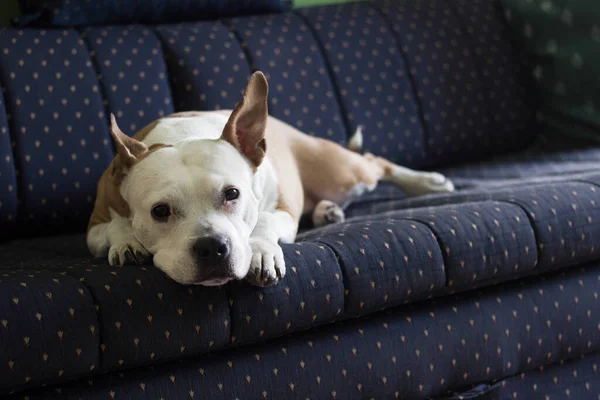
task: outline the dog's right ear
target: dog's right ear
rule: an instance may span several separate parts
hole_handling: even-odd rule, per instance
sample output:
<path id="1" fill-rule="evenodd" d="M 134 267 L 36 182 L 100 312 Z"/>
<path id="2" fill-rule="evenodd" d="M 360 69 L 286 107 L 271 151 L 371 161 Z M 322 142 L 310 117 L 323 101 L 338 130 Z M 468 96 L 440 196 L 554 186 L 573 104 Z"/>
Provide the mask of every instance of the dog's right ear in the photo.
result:
<path id="1" fill-rule="evenodd" d="M 143 143 L 126 135 L 118 126 L 114 114 L 111 114 L 111 122 L 110 131 L 117 150 L 117 154 L 112 174 L 126 174 L 131 167 L 140 160 L 141 157 L 148 152 L 148 147 Z"/>
<path id="2" fill-rule="evenodd" d="M 266 79 L 262 72 L 256 71 L 251 77 L 243 95 L 242 100 L 235 108 L 231 114 L 227 123 L 222 133 L 221 139 L 228 142 L 238 149 L 241 154 L 246 157 L 255 171 L 261 164 L 266 154 L 266 145 L 265 134 L 268 115 L 268 107 L 267 103 L 268 91 L 268 84 Z"/>

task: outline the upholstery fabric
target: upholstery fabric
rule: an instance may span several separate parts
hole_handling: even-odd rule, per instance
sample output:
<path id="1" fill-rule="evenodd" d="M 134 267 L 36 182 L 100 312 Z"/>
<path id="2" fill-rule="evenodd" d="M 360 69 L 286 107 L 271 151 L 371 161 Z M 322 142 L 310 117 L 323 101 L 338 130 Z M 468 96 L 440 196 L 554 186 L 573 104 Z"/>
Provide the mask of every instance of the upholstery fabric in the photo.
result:
<path id="1" fill-rule="evenodd" d="M 54 271 L 30 269 L 7 271 L 3 265 L 0 271 L 0 356 L 2 362 L 2 373 L 0 373 L 0 394 L 8 388 L 15 390 L 26 387 L 38 386 L 51 381 L 59 381 L 87 374 L 99 369 L 99 350 L 98 345 L 100 329 L 92 296 L 84 284 L 71 277 L 62 275 Z"/>
<path id="2" fill-rule="evenodd" d="M 155 0 L 147 2 L 141 2 L 133 0 L 106 0 L 102 2 L 59 0 L 18 0 L 22 15 L 14 19 L 17 26 L 57 27 L 64 27 L 105 24 L 125 24 L 144 23 L 149 24 L 164 23 L 223 17 L 247 13 L 276 12 L 290 9 L 292 5 L 291 0 L 258 0 L 246 1 L 236 0 L 214 1 L 206 0 L 202 1 L 192 0 Z"/>
<path id="3" fill-rule="evenodd" d="M 230 23 L 243 48 L 247 51 L 248 61 L 252 70 L 260 70 L 264 72 L 270 84 L 269 101 L 269 113 L 308 134 L 325 138 L 344 144 L 348 139 L 341 112 L 335 93 L 335 89 L 330 79 L 326 63 L 316 40 L 302 19 L 294 14 L 288 13 L 263 17 L 253 17 L 233 19 Z"/>
<path id="4" fill-rule="evenodd" d="M 170 72 L 170 82 L 177 111 L 224 109 L 233 109 L 239 100 L 251 74 L 244 52 L 234 34 L 221 22 L 205 22 L 192 24 L 165 25 L 157 27 L 156 32 L 164 46 L 166 63 Z"/>
<path id="5" fill-rule="evenodd" d="M 83 40 L 73 31 L 2 30 L 0 34 L 0 79 L 3 85 L 7 112 L 10 122 L 10 135 L 15 144 L 13 151 L 19 176 L 18 190 L 21 206 L 18 217 L 20 229 L 24 229 L 30 234 L 56 234 L 61 232 L 84 229 L 93 205 L 97 182 L 112 157 L 107 123 L 96 75 Z"/>
<path id="6" fill-rule="evenodd" d="M 451 390 L 489 382 L 588 353 L 599 352 L 600 336 L 598 315 L 599 267 L 594 264 L 574 270 L 507 284 L 462 296 L 454 296 L 332 325 L 322 329 L 284 338 L 277 341 L 164 365 L 82 380 L 72 383 L 24 393 L 32 400 L 70 397 L 91 399 L 148 397 L 155 398 L 281 398 L 400 398 L 423 399 L 445 395 Z M 565 390 L 573 380 L 562 374 L 556 384 L 551 384 L 554 374 L 538 381 L 539 389 Z M 588 367 L 586 375 L 592 374 Z"/>
<path id="7" fill-rule="evenodd" d="M 20 255 L 8 256 L 7 269 L 25 271 L 34 268 L 65 274 L 80 281 L 93 297 L 99 324 L 99 347 L 102 352 L 102 362 L 97 366 L 107 371 L 118 371 L 184 356 L 193 356 L 230 347 L 259 342 L 342 319 L 349 319 L 405 304 L 412 304 L 424 299 L 486 287 L 510 280 L 573 266 L 598 259 L 599 215 L 599 179 L 597 175 L 584 181 L 561 182 L 487 193 L 478 201 L 398 210 L 306 232 L 299 236 L 299 244 L 283 245 L 289 272 L 281 283 L 271 288 L 261 289 L 235 282 L 222 289 L 179 286 L 154 267 L 108 267 L 105 260 L 91 260 L 85 254 L 85 239 L 81 236 L 21 241 Z"/>
<path id="8" fill-rule="evenodd" d="M 479 157 L 522 147 L 534 137 L 527 130 L 512 128 L 510 123 L 521 118 L 518 114 L 531 112 L 522 106 L 523 100 L 516 92 L 511 105 L 514 115 L 505 122 L 492 117 L 492 104 L 497 101 L 488 97 L 495 93 L 487 91 L 495 76 L 484 76 L 481 65 L 488 62 L 489 55 L 485 53 L 477 54 L 478 45 L 474 45 L 477 31 L 463 31 L 463 20 L 482 12 L 481 8 L 474 8 L 470 11 L 463 7 L 462 19 L 457 16 L 448 2 L 412 1 L 391 1 L 383 0 L 374 3 L 391 26 L 400 47 L 406 58 L 406 63 L 413 81 L 426 131 L 428 148 L 438 165 L 460 158 L 477 150 Z M 512 70 L 514 61 L 509 52 L 496 68 Z M 506 34 L 500 25 L 495 25 L 494 34 L 501 37 Z M 489 131 L 498 133 L 490 136 Z"/>
<path id="9" fill-rule="evenodd" d="M 579 399 L 596 398 L 600 395 L 600 383 L 598 367 L 600 356 L 597 352 L 577 359 L 561 361 L 547 368 L 541 367 L 529 372 L 522 373 L 496 383 L 483 392 L 481 397 L 473 397 L 484 400 L 496 400 L 508 398 L 575 398 Z M 454 396 L 453 399 L 466 398 L 461 393 L 461 396 Z"/>
<path id="10" fill-rule="evenodd" d="M 84 31 L 84 37 L 95 65 L 105 102 L 106 112 L 115 114 L 120 128 L 129 134 L 133 134 L 154 120 L 172 113 L 173 107 L 167 76 L 167 72 L 159 41 L 155 34 L 147 28 L 138 26 L 132 26 L 123 28 L 114 27 L 100 28 L 89 28 Z"/>
<path id="11" fill-rule="evenodd" d="M 426 139 L 407 68 L 393 36 L 378 12 L 366 3 L 356 3 L 351 6 L 334 6 L 302 9 L 302 14 L 320 41 L 332 74 L 333 81 L 340 94 L 340 102 L 351 135 L 360 124 L 364 126 L 363 149 L 384 156 L 409 167 L 422 164 L 428 153 Z"/>

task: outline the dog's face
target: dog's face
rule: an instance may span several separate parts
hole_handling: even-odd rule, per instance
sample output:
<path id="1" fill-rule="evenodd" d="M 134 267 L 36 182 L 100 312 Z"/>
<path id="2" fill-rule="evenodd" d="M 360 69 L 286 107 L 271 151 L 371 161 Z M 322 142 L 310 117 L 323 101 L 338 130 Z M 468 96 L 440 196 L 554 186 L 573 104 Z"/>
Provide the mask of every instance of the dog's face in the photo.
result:
<path id="1" fill-rule="evenodd" d="M 174 145 L 147 148 L 139 142 L 132 145 L 113 122 L 113 137 L 117 138 L 118 159 L 124 170 L 120 191 L 130 210 L 130 217 L 136 238 L 154 257 L 154 264 L 175 281 L 184 284 L 220 285 L 230 280 L 244 278 L 248 272 L 252 254 L 248 241 L 258 219 L 258 200 L 252 187 L 253 175 L 265 156 L 265 131 L 267 115 L 266 103 L 267 87 L 265 77 L 258 72 L 251 78 L 242 101 L 232 113 L 219 140 L 189 140 Z"/>

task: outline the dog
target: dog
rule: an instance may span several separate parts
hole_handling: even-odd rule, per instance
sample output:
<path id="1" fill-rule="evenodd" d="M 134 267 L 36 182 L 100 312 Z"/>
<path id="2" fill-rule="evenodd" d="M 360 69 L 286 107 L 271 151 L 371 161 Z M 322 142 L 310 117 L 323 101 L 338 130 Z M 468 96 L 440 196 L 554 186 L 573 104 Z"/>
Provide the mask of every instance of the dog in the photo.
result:
<path id="1" fill-rule="evenodd" d="M 264 74 L 259 71 L 252 74 L 240 101 L 233 110 L 206 111 L 177 113 L 154 121 L 131 137 L 121 131 L 112 114 L 110 132 L 116 147 L 116 155 L 98 182 L 97 195 L 87 230 L 87 246 L 94 257 L 107 257 L 110 265 L 153 263 L 174 281 L 186 285 L 218 286 L 233 280 L 246 280 L 253 285 L 268 286 L 282 279 L 287 271 L 280 243 L 294 243 L 301 216 L 308 215 L 316 227 L 345 220 L 342 205 L 366 192 L 373 191 L 380 181 L 392 182 L 411 196 L 454 191 L 452 182 L 439 173 L 410 170 L 368 153 L 360 154 L 362 134 L 359 128 L 347 148 L 333 142 L 307 135 L 268 114 L 268 84 Z"/>

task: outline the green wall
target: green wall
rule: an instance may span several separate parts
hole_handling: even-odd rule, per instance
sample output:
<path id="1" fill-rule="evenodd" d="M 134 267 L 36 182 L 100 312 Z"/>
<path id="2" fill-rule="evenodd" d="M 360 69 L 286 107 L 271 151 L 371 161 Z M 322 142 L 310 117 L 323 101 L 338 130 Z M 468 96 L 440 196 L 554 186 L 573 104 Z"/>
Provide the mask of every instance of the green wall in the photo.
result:
<path id="1" fill-rule="evenodd" d="M 0 7 L 0 27 L 9 26 L 11 17 L 18 16 L 19 12 L 17 4 L 17 0 L 1 0 L 2 5 Z"/>

